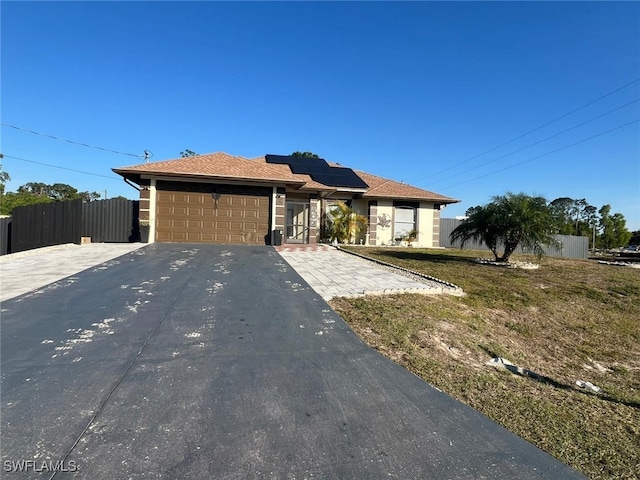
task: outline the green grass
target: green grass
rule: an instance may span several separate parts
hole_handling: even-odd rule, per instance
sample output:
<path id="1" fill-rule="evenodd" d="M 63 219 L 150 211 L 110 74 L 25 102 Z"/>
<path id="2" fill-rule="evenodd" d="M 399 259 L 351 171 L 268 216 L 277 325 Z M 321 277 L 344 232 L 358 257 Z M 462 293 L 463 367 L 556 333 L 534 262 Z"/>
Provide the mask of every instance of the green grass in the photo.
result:
<path id="1" fill-rule="evenodd" d="M 602 265 L 592 261 L 544 258 L 540 270 L 505 269 L 473 263 L 478 256 L 488 257 L 484 251 L 358 248 L 357 252 L 457 284 L 467 293 L 465 297 L 406 295 L 333 300 L 332 305 L 362 338 L 379 351 L 449 394 L 475 408 L 559 459 L 594 479 L 640 479 L 640 270 Z M 540 375 L 539 379 L 516 375 L 484 365 L 493 356 L 501 356 Z M 597 396 L 575 386 L 576 380 L 589 381 L 603 389 Z M 536 260 L 515 255 L 514 259 Z"/>

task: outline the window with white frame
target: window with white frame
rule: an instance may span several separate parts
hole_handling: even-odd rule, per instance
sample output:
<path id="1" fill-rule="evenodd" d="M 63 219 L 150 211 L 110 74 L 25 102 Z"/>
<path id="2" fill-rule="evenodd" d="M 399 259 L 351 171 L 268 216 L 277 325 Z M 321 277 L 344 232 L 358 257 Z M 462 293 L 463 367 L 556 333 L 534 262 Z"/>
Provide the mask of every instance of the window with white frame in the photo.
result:
<path id="1" fill-rule="evenodd" d="M 404 237 L 413 230 L 416 230 L 416 218 L 417 208 L 412 205 L 396 205 L 394 209 L 394 239 L 400 239 Z"/>

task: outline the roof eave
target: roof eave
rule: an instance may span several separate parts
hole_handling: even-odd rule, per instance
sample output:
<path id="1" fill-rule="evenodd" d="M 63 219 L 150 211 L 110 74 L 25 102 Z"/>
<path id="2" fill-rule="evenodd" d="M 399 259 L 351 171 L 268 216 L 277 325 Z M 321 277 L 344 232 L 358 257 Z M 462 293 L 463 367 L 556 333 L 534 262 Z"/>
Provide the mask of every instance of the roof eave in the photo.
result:
<path id="1" fill-rule="evenodd" d="M 321 186 L 315 185 L 307 186 L 306 184 L 301 186 L 296 187 L 296 190 L 308 192 L 322 191 L 323 192 L 334 192 L 335 188 L 327 186 Z"/>
<path id="2" fill-rule="evenodd" d="M 369 194 L 364 194 L 362 198 L 381 199 L 398 199 L 416 201 L 430 202 L 434 203 L 443 204 L 452 204 L 461 202 L 461 200 L 449 198 L 418 197 L 416 196 L 389 195 Z"/>
<path id="3" fill-rule="evenodd" d="M 198 179 L 232 181 L 242 181 L 264 183 L 282 184 L 305 185 L 305 180 L 278 178 L 258 178 L 238 176 L 211 175 L 207 174 L 181 173 L 171 172 L 149 171 L 118 169 L 111 169 L 116 173 L 135 182 L 137 177 L 138 180 L 144 176 L 153 177 L 194 178 Z"/>
<path id="4" fill-rule="evenodd" d="M 367 191 L 367 189 L 360 189 L 341 187 L 335 187 L 335 190 L 338 192 L 351 193 L 360 194 L 364 195 Z"/>

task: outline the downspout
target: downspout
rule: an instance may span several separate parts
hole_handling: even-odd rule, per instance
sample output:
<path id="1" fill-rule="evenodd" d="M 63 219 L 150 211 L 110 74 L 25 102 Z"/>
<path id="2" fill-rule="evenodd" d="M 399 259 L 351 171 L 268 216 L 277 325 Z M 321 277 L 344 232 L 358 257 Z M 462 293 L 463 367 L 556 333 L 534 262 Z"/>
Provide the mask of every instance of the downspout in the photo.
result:
<path id="1" fill-rule="evenodd" d="M 141 188 L 140 188 L 131 182 L 125 177 L 123 177 L 124 182 L 126 183 L 135 189 L 139 192 L 141 191 Z"/>

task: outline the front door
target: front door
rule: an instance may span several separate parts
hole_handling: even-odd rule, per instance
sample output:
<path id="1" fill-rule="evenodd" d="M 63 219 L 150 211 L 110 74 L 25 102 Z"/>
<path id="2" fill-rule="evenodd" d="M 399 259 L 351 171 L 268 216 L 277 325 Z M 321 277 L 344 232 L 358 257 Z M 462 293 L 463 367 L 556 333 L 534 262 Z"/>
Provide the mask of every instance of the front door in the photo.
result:
<path id="1" fill-rule="evenodd" d="M 286 202 L 286 226 L 285 243 L 308 243 L 308 237 L 309 229 L 308 225 L 309 221 L 308 217 L 309 207 L 309 203 L 301 202 Z"/>

